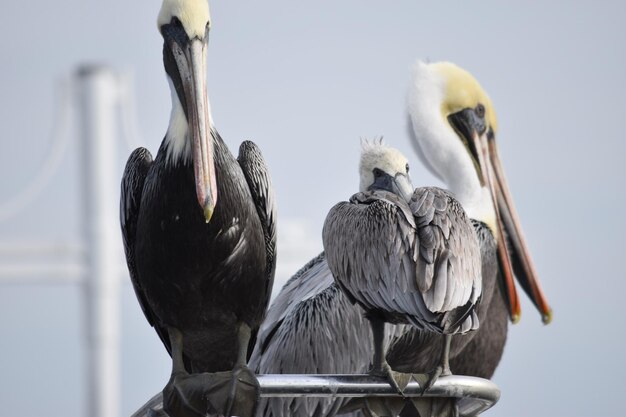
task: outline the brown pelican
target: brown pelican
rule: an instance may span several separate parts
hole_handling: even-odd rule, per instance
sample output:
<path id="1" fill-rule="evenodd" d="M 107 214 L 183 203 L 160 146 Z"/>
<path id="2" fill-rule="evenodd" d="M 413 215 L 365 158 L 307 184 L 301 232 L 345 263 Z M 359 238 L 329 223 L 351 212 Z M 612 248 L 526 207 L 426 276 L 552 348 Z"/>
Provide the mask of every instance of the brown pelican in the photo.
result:
<path id="1" fill-rule="evenodd" d="M 268 172 L 259 149 L 253 142 L 241 143 L 238 159 L 234 158 L 214 127 L 207 95 L 206 78 L 206 59 L 210 20 L 207 0 L 164 0 L 158 18 L 158 28 L 163 37 L 163 60 L 171 91 L 172 109 L 168 129 L 154 161 L 148 149 L 138 148 L 130 155 L 123 176 L 121 194 L 121 223 L 127 262 L 136 295 L 149 323 L 154 327 L 173 359 L 173 382 L 169 394 L 175 397 L 169 405 L 175 415 L 190 415 L 192 405 L 173 404 L 177 401 L 189 402 L 182 384 L 176 385 L 177 377 L 193 373 L 211 373 L 234 370 L 231 383 L 225 385 L 225 414 L 230 415 L 238 378 L 256 381 L 246 367 L 249 342 L 264 317 L 272 286 L 275 266 L 275 211 L 273 193 Z M 201 401 L 199 415 L 207 414 Z"/>
<path id="2" fill-rule="evenodd" d="M 474 220 L 480 242 L 483 261 L 483 301 L 479 307 L 481 327 L 469 340 L 460 341 L 459 352 L 452 360 L 452 367 L 456 372 L 489 378 L 493 375 L 502 355 L 507 335 L 508 317 L 514 322 L 519 321 L 521 310 L 513 277 L 514 275 L 540 312 L 543 322 L 547 324 L 552 320 L 552 312 L 542 291 L 528 251 L 500 161 L 495 140 L 497 125 L 495 111 L 490 99 L 473 76 L 454 64 L 446 62 L 428 64 L 418 61 L 414 67 L 408 95 L 408 106 L 415 146 L 420 157 L 435 175 L 442 179 Z"/>
<path id="3" fill-rule="evenodd" d="M 388 376 L 393 385 L 398 385 L 384 355 L 384 322 L 399 324 L 410 324 L 421 330 L 446 335 L 440 362 L 424 389 L 429 389 L 439 375 L 449 375 L 449 352 L 451 335 L 464 333 L 478 328 L 478 318 L 474 308 L 482 292 L 480 248 L 472 225 L 459 203 L 446 190 L 430 187 L 413 189 L 409 179 L 409 163 L 400 152 L 381 143 L 372 144 L 364 143 L 360 166 L 361 187 L 360 192 L 352 196 L 348 202 L 341 202 L 334 206 L 327 215 L 322 234 L 328 265 L 337 283 L 353 303 L 358 303 L 365 311 L 372 328 L 374 356 L 371 373 L 380 376 Z"/>
<path id="4" fill-rule="evenodd" d="M 474 155 L 468 140 L 480 133 L 488 139 L 490 158 L 481 160 L 498 171 L 498 186 L 506 190 L 506 184 L 495 146 L 496 118 L 491 101 L 475 79 L 464 70 L 451 63 L 426 64 L 418 62 L 413 70 L 408 99 L 412 138 L 426 166 L 443 180 L 471 217 L 481 246 L 483 289 L 482 299 L 477 308 L 480 328 L 461 337 L 453 337 L 450 354 L 451 368 L 454 373 L 491 378 L 501 359 L 507 337 L 509 316 L 519 320 L 519 303 L 509 303 L 507 294 L 516 290 L 503 271 L 511 263 L 498 259 L 503 250 L 513 259 L 512 266 L 516 276 L 540 311 L 545 324 L 551 320 L 551 311 L 540 289 L 508 191 L 494 201 L 491 190 L 481 187 Z M 351 340 L 370 341 L 371 333 L 359 314 L 353 312 L 345 296 L 329 276 L 323 252 L 289 281 L 270 308 L 267 319 L 263 324 L 251 360 L 251 367 L 261 373 L 288 372 L 312 373 L 363 372 L 369 367 L 372 352 L 368 342 L 350 350 L 340 349 L 338 342 L 345 342 L 338 334 L 349 335 Z M 436 365 L 441 350 L 440 335 L 430 332 L 420 332 L 413 329 L 395 341 L 388 349 L 387 359 L 392 368 L 407 372 L 424 372 Z M 264 411 L 264 416 L 332 416 L 337 408 L 335 401 L 324 399 L 270 399 L 258 411 Z M 496 239 L 503 227 L 516 245 L 497 243 Z M 502 223 L 494 223 L 496 206 L 502 214 Z M 284 340 L 290 340 L 290 349 L 279 349 Z M 306 408 L 318 410 L 315 414 L 305 412 Z M 325 323 L 325 328 L 316 327 L 316 323 Z M 460 166 L 445 169 L 447 164 Z M 315 356 L 306 356 L 315 349 Z M 468 128 L 462 128 L 464 118 Z"/>

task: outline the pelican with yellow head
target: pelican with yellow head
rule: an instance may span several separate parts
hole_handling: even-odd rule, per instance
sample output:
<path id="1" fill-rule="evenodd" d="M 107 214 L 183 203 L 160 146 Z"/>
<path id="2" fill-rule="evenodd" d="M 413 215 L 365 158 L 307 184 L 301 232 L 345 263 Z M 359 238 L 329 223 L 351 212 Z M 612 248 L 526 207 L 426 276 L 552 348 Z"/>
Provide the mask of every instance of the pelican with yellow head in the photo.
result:
<path id="1" fill-rule="evenodd" d="M 514 280 L 514 276 L 540 312 L 543 322 L 547 324 L 551 321 L 552 313 L 538 280 L 506 180 L 496 145 L 497 119 L 491 100 L 474 77 L 467 71 L 449 62 L 426 63 L 418 61 L 414 66 L 408 96 L 408 109 L 415 147 L 423 162 L 431 172 L 443 181 L 473 220 L 483 223 L 496 241 L 498 266 L 504 286 L 509 317 L 515 324 L 520 318 L 521 312 L 519 299 Z"/>

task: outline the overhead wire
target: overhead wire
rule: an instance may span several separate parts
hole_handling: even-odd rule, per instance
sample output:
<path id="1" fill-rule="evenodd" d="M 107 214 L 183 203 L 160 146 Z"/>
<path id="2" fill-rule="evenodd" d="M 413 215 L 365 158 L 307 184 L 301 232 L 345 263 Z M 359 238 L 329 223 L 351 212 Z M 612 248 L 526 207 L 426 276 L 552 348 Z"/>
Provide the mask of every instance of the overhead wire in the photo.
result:
<path id="1" fill-rule="evenodd" d="M 54 120 L 51 136 L 50 147 L 38 173 L 32 180 L 15 195 L 5 201 L 0 201 L 0 222 L 7 221 L 18 214 L 35 200 L 47 186 L 52 178 L 57 172 L 71 139 L 70 129 L 72 116 L 71 107 L 74 89 L 72 80 L 67 77 L 62 79 L 58 82 L 59 90 L 57 94 L 59 105 L 56 106 L 57 114 Z"/>
<path id="2" fill-rule="evenodd" d="M 132 76 L 128 74 L 120 75 L 120 91 L 118 97 L 118 115 L 122 137 L 130 152 L 145 143 L 142 139 L 138 123 L 137 107 L 135 101 L 133 92 L 133 80 Z"/>

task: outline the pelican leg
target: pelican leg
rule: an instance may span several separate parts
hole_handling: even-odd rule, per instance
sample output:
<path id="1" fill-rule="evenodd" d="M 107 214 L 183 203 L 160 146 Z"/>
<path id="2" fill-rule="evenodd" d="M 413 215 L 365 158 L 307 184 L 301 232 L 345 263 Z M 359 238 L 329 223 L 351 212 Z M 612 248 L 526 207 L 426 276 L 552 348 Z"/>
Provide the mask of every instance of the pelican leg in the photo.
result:
<path id="1" fill-rule="evenodd" d="M 238 344 L 238 355 L 232 374 L 230 385 L 230 389 L 225 409 L 225 416 L 229 416 L 233 415 L 233 411 L 240 410 L 246 410 L 253 416 L 259 397 L 259 384 L 255 374 L 247 367 L 247 354 L 251 333 L 250 327 L 244 323 L 240 323 L 237 336 Z"/>
<path id="2" fill-rule="evenodd" d="M 395 373 L 387 363 L 384 350 L 385 322 L 377 317 L 372 317 L 368 316 L 372 330 L 373 338 L 374 355 L 373 360 L 372 367 L 368 373 L 372 375 L 386 378 L 394 389 L 396 389 L 398 393 L 404 397 L 403 393 L 403 389 L 408 384 L 409 378 L 408 374 L 401 382 L 402 386 L 402 389 L 397 378 L 402 374 Z"/>
<path id="3" fill-rule="evenodd" d="M 177 329 L 173 327 L 169 326 L 168 331 L 171 348 L 172 364 L 172 376 L 179 374 L 187 374 L 184 364 L 183 357 L 183 337 L 181 332 Z"/>
<path id="4" fill-rule="evenodd" d="M 383 351 L 384 343 L 384 323 L 377 319 L 371 319 L 370 322 L 372 330 L 373 338 L 374 355 L 372 367 L 372 372 L 375 372 L 379 374 L 383 374 L 388 370 L 389 366 L 386 361 Z"/>
<path id="5" fill-rule="evenodd" d="M 172 365 L 172 370 L 170 379 L 163 390 L 163 410 L 155 410 L 151 415 L 160 416 L 164 415 L 174 417 L 184 416 L 195 417 L 200 417 L 205 415 L 208 408 L 207 402 L 203 395 L 204 383 L 197 375 L 190 375 L 185 368 L 183 358 L 183 334 L 176 328 L 169 326 L 167 328 L 171 347 Z"/>
<path id="6" fill-rule="evenodd" d="M 239 346 L 238 351 L 238 356 L 236 366 L 246 366 L 247 362 L 247 355 L 248 347 L 251 335 L 251 330 L 249 326 L 242 322 L 239 327 L 238 336 L 238 342 Z"/>
<path id="7" fill-rule="evenodd" d="M 441 375 L 446 376 L 452 375 L 449 363 L 450 351 L 452 336 L 449 334 L 445 336 L 444 349 L 442 355 L 441 363 L 442 371 Z"/>
<path id="8" fill-rule="evenodd" d="M 430 372 L 422 390 L 422 395 L 431 388 L 440 376 L 445 376 L 452 375 L 449 364 L 449 357 L 452 335 L 448 334 L 444 336 L 444 346 L 442 352 L 440 361 L 436 368 L 431 372 Z"/>

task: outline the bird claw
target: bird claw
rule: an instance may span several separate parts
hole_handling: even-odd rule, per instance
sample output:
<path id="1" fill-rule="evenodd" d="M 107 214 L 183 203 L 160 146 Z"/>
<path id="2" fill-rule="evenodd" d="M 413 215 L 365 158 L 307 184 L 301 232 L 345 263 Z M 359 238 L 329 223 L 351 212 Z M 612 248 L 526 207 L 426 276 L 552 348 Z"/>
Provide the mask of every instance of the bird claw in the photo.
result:
<path id="1" fill-rule="evenodd" d="M 416 374 L 412 377 L 423 387 L 421 391 L 421 395 L 424 395 L 427 391 L 431 389 L 440 376 L 448 376 L 452 374 L 449 368 L 441 365 L 438 365 L 434 370 L 426 374 Z"/>
<path id="2" fill-rule="evenodd" d="M 369 375 L 381 377 L 386 378 L 392 387 L 404 398 L 404 390 L 410 381 L 412 375 L 399 372 L 392 370 L 390 366 L 386 362 L 378 369 L 372 368 L 368 373 Z"/>

